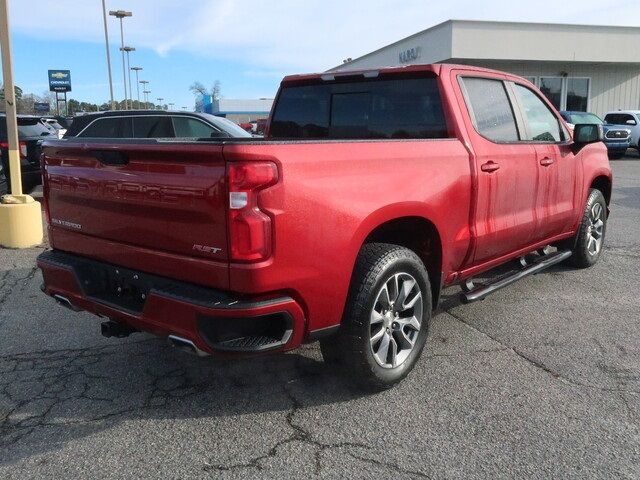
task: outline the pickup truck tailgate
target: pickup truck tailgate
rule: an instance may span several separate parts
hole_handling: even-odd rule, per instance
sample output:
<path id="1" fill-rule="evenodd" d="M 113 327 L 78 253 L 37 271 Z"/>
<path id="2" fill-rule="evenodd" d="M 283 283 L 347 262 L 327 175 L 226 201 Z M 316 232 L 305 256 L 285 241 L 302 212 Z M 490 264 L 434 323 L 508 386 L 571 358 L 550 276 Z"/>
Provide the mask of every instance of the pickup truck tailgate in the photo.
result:
<path id="1" fill-rule="evenodd" d="M 227 254 L 225 162 L 222 153 L 222 145 L 208 142 L 195 143 L 129 143 L 107 144 L 64 141 L 48 141 L 44 149 L 44 191 L 47 199 L 51 228 L 66 234 L 72 232 L 90 242 L 92 237 L 153 251 L 226 262 Z"/>

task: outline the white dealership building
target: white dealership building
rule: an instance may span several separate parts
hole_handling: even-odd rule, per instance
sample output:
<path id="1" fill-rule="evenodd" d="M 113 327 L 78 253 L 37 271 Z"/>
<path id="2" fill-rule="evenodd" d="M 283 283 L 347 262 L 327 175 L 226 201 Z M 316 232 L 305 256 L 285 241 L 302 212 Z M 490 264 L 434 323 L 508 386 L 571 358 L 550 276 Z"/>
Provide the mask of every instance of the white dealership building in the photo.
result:
<path id="1" fill-rule="evenodd" d="M 610 110 L 627 109 L 640 109 L 640 27 L 629 27 L 449 20 L 355 59 L 349 59 L 331 71 L 355 69 L 372 69 L 380 67 L 426 63 L 451 63 L 468 64 L 507 71 L 527 78 L 538 86 L 559 109 L 592 111 L 600 115 Z"/>

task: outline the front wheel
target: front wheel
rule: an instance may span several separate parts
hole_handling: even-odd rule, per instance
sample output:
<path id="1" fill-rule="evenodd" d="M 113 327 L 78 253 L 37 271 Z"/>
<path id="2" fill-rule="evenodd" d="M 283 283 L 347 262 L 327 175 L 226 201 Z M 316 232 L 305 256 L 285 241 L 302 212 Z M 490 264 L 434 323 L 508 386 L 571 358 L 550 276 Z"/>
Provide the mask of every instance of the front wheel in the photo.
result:
<path id="1" fill-rule="evenodd" d="M 595 264 L 598 260 L 602 252 L 606 230 L 607 214 L 607 207 L 605 199 L 601 191 L 596 189 L 591 189 L 584 211 L 577 235 L 572 255 L 569 259 L 570 263 L 576 267 L 581 268 L 586 268 Z"/>
<path id="2" fill-rule="evenodd" d="M 337 336 L 321 340 L 321 349 L 326 362 L 340 366 L 359 383 L 369 389 L 380 390 L 390 388 L 404 378 L 413 368 L 419 358 L 428 334 L 432 303 L 429 279 L 425 266 L 414 252 L 406 248 L 390 244 L 372 243 L 364 246 L 358 256 L 343 320 Z"/>

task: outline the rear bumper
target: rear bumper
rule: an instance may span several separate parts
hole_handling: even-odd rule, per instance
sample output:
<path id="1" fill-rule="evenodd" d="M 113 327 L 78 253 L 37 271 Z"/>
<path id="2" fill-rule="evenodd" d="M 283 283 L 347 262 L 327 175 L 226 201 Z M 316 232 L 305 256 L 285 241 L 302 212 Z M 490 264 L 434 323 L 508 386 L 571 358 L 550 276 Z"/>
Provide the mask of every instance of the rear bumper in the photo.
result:
<path id="1" fill-rule="evenodd" d="M 73 309 L 85 310 L 100 316 L 108 317 L 136 330 L 149 332 L 162 337 L 178 337 L 192 342 L 198 350 L 211 354 L 234 355 L 289 350 L 301 345 L 305 332 L 305 320 L 302 307 L 289 296 L 266 296 L 250 298 L 145 273 L 55 250 L 44 252 L 38 257 L 37 264 L 42 271 L 44 280 L 43 291 Z"/>

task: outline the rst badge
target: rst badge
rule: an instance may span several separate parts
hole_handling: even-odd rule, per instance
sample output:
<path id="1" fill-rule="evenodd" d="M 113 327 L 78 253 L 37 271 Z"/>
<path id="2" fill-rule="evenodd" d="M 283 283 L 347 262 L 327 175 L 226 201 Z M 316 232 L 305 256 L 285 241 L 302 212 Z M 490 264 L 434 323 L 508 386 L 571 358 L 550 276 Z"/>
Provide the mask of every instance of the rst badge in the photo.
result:
<path id="1" fill-rule="evenodd" d="M 203 245 L 198 244 L 194 244 L 193 246 L 193 250 L 200 252 L 213 254 L 217 254 L 223 250 L 221 248 Z"/>

